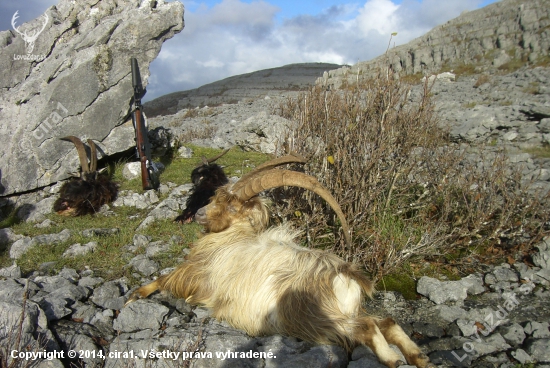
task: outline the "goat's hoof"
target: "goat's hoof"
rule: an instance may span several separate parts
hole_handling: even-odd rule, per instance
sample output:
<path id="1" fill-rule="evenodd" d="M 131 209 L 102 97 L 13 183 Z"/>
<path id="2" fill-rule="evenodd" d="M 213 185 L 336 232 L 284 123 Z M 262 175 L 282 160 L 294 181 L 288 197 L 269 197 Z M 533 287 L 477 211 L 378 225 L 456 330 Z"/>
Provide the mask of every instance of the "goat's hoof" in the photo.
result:
<path id="1" fill-rule="evenodd" d="M 426 354 L 422 353 L 419 353 L 412 357 L 411 361 L 410 363 L 420 368 L 433 368 L 435 367 L 431 362 L 430 364 L 429 358 Z"/>
<path id="2" fill-rule="evenodd" d="M 389 368 L 396 368 L 400 366 L 401 365 L 405 364 L 404 362 L 397 358 L 394 361 L 393 359 L 385 360 L 379 359 L 379 362 Z"/>
<path id="3" fill-rule="evenodd" d="M 395 360 L 391 359 L 387 360 L 380 360 L 380 364 L 381 363 L 389 368 L 396 368 L 402 365 L 405 365 L 406 363 L 400 359 L 396 357 L 395 356 Z"/>
<path id="4" fill-rule="evenodd" d="M 132 293 L 124 305 L 124 307 L 125 307 L 131 303 L 136 301 L 140 299 L 142 299 L 141 298 L 140 294 L 137 291 Z"/>

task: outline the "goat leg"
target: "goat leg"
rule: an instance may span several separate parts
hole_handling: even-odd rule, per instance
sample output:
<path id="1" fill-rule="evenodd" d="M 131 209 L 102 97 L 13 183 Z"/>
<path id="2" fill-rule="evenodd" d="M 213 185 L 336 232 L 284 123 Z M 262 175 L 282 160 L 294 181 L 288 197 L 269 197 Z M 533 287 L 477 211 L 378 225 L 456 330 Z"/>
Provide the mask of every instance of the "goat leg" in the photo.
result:
<path id="1" fill-rule="evenodd" d="M 149 295 L 156 291 L 160 289 L 160 281 L 162 277 L 146 285 L 139 288 L 132 293 L 129 298 L 125 304 L 125 306 L 139 299 L 147 298 Z"/>
<path id="2" fill-rule="evenodd" d="M 380 320 L 376 322 L 385 339 L 389 344 L 393 344 L 399 347 L 399 348 L 407 360 L 408 364 L 414 365 L 420 368 L 433 367 L 433 366 L 429 361 L 429 359 L 409 337 L 397 323 L 391 318 L 387 318 L 380 321 Z"/>
<path id="3" fill-rule="evenodd" d="M 362 317 L 357 320 L 358 324 L 354 332 L 355 340 L 360 344 L 368 346 L 373 351 L 380 361 L 383 364 L 390 368 L 395 368 L 404 364 L 404 363 L 399 356 L 389 345 L 374 319 L 370 317 Z"/>
<path id="4" fill-rule="evenodd" d="M 126 304 L 128 304 L 139 299 L 146 298 L 155 291 L 168 291 L 177 298 L 184 298 L 189 304 L 206 304 L 212 293 L 211 289 L 206 286 L 199 288 L 200 285 L 207 285 L 208 281 L 208 276 L 204 274 L 204 268 L 201 263 L 187 262 L 183 262 L 177 269 L 166 275 L 161 276 L 151 283 L 141 287 L 132 293 Z"/>

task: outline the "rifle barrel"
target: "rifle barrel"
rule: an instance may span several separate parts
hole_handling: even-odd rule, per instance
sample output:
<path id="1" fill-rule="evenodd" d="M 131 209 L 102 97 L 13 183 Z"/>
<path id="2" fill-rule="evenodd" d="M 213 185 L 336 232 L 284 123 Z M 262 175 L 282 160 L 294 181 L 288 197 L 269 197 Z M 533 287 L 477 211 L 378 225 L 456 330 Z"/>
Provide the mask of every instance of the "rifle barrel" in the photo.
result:
<path id="1" fill-rule="evenodd" d="M 132 84 L 135 90 L 137 88 L 142 89 L 142 84 L 139 70 L 138 63 L 136 58 L 131 58 L 131 62 L 132 80 Z"/>

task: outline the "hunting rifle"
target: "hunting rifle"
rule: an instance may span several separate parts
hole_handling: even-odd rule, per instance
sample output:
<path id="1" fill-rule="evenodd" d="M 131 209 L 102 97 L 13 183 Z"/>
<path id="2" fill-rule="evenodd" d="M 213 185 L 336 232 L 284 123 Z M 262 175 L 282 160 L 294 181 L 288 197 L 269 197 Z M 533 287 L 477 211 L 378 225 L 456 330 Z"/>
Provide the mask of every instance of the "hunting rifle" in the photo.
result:
<path id="1" fill-rule="evenodd" d="M 135 131 L 136 151 L 136 155 L 141 163 L 141 170 L 142 186 L 144 190 L 153 189 L 157 189 L 159 185 L 158 174 L 158 170 L 153 162 L 151 158 L 151 149 L 148 139 L 146 119 L 142 111 L 141 99 L 146 93 L 142 85 L 138 64 L 136 58 L 131 58 L 132 83 L 134 94 L 133 98 L 134 106 L 132 113 L 132 120 Z"/>

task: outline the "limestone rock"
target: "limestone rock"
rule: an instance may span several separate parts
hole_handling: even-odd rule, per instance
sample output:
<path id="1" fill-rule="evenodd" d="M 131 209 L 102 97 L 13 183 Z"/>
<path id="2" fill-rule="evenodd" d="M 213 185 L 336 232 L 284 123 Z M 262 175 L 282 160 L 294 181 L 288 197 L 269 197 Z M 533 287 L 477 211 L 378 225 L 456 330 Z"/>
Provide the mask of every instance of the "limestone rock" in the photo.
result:
<path id="1" fill-rule="evenodd" d="M 91 252 L 94 252 L 98 245 L 98 243 L 96 242 L 89 242 L 89 243 L 82 245 L 79 243 L 73 245 L 63 253 L 63 257 L 67 258 L 85 255 Z"/>
<path id="2" fill-rule="evenodd" d="M 0 244 L 5 244 L 16 241 L 21 239 L 24 236 L 14 233 L 11 228 L 6 228 L 4 229 L 0 229 Z"/>
<path id="3" fill-rule="evenodd" d="M 147 300 L 139 300 L 139 301 L 129 304 L 126 308 L 122 309 L 116 320 L 113 322 L 113 329 L 125 332 L 130 332 L 148 328 L 154 330 L 159 330 L 163 322 L 169 311 L 167 307 L 157 304 Z"/>
<path id="4" fill-rule="evenodd" d="M 20 239 L 13 243 L 10 249 L 10 258 L 17 259 L 26 252 L 33 247 L 37 245 L 41 245 L 46 246 L 48 245 L 61 243 L 66 241 L 70 238 L 71 234 L 70 230 L 64 228 L 60 233 L 56 234 L 52 234 L 40 235 L 34 238 L 26 237 Z"/>
<path id="5" fill-rule="evenodd" d="M 131 180 L 139 178 L 141 179 L 141 162 L 131 162 L 126 164 L 125 163 L 122 173 L 123 177 L 127 180 Z M 165 169 L 164 165 L 160 162 L 154 162 L 155 167 L 156 167 L 159 172 L 159 175 Z"/>
<path id="6" fill-rule="evenodd" d="M 458 281 L 450 281 L 442 282 L 436 279 L 424 276 L 419 280 L 417 287 L 418 294 L 419 293 L 426 296 L 432 301 L 437 304 L 442 304 L 449 301 L 461 302 L 467 297 L 467 293 L 473 294 L 477 294 L 484 291 L 482 280 L 480 276 L 470 275 L 469 277 Z"/>

